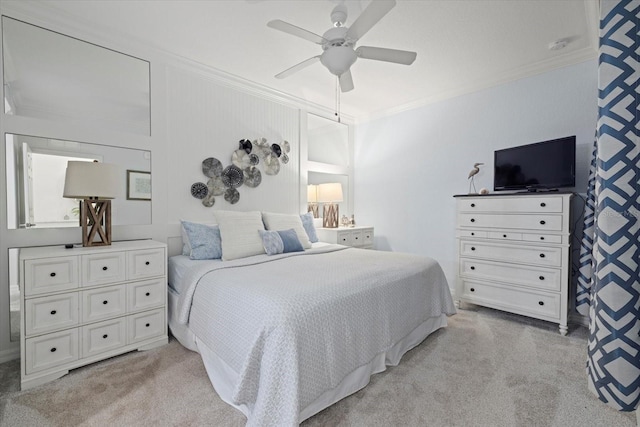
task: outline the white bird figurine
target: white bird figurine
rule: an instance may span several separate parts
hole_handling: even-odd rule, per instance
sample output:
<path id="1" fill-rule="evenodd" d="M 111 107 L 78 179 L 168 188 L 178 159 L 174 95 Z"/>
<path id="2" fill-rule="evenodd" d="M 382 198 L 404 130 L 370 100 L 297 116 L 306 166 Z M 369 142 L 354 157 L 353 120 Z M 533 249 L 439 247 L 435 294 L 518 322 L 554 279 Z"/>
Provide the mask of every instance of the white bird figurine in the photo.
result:
<path id="1" fill-rule="evenodd" d="M 484 163 L 474 163 L 474 167 L 473 168 L 470 172 L 468 176 L 468 179 L 470 179 L 469 190 L 469 194 L 476 194 L 477 192 L 475 185 L 474 180 L 475 175 L 479 173 L 480 169 L 479 166 L 484 165 Z M 471 193 L 471 189 L 473 185 L 473 191 L 475 192 Z"/>

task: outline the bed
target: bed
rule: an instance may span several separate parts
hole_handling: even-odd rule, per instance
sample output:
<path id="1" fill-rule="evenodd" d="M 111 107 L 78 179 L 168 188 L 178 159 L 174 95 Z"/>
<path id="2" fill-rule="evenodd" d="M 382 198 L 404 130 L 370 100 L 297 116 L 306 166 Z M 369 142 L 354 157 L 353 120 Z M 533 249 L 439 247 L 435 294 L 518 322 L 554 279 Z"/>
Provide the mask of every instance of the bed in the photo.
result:
<path id="1" fill-rule="evenodd" d="M 431 333 L 447 325 L 447 316 L 456 313 L 443 271 L 435 260 L 422 256 L 351 248 L 343 246 L 315 243 L 305 251 L 271 255 L 262 254 L 228 261 L 214 260 L 191 260 L 188 256 L 180 255 L 169 258 L 169 327 L 182 345 L 200 353 L 213 386 L 222 399 L 245 414 L 248 426 L 293 426 L 367 385 L 370 376 L 398 364 L 403 354 L 420 343 Z"/>

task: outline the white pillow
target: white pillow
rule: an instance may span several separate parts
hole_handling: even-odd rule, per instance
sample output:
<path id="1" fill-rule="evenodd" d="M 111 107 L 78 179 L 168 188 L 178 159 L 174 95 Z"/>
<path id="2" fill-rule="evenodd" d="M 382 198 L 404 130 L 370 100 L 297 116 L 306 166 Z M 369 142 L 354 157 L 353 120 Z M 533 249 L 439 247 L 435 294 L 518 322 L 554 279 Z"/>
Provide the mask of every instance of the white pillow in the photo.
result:
<path id="1" fill-rule="evenodd" d="M 214 211 L 214 215 L 217 223 L 220 229 L 222 244 L 222 260 L 226 261 L 266 253 L 258 230 L 265 230 L 260 211 L 243 212 L 229 211 Z"/>
<path id="2" fill-rule="evenodd" d="M 301 219 L 299 215 L 279 214 L 276 213 L 262 212 L 262 218 L 267 230 L 277 231 L 281 231 L 290 229 L 294 229 L 304 249 L 308 249 L 312 247 L 312 245 L 304 228 Z"/>

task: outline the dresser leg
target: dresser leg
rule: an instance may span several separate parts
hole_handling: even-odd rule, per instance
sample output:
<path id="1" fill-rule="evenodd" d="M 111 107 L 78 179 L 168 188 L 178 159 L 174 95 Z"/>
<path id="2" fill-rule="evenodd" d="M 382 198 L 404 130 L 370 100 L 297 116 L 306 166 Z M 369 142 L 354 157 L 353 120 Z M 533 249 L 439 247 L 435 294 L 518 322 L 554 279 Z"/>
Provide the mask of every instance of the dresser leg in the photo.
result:
<path id="1" fill-rule="evenodd" d="M 567 325 L 560 325 L 559 327 L 559 331 L 562 336 L 566 336 L 568 332 L 568 328 Z"/>

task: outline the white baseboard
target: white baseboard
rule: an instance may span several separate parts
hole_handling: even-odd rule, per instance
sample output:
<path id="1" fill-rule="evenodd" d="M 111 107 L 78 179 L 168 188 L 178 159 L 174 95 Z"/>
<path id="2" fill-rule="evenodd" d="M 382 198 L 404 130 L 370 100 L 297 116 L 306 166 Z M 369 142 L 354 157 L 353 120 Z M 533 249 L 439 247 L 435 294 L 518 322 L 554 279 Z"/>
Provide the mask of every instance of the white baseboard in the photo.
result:
<path id="1" fill-rule="evenodd" d="M 21 347 L 17 346 L 14 348 L 12 348 L 5 350 L 0 351 L 0 363 L 8 362 L 9 361 L 20 358 L 20 348 Z"/>

